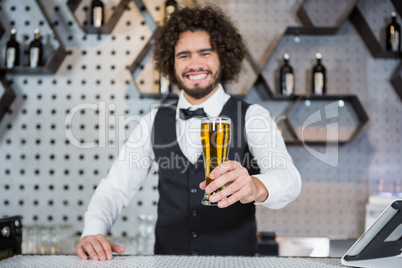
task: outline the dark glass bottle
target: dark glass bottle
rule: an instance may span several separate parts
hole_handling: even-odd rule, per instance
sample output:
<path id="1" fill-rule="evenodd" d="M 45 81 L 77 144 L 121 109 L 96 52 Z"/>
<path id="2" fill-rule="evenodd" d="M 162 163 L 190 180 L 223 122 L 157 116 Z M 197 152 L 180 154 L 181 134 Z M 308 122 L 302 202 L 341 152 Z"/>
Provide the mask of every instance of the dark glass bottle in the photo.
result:
<path id="1" fill-rule="evenodd" d="M 396 14 L 395 12 L 391 12 L 391 23 L 387 26 L 386 39 L 386 50 L 389 51 L 397 52 L 401 51 L 401 43 L 400 45 L 401 39 L 401 34 L 400 25 L 397 23 L 396 18 Z"/>
<path id="2" fill-rule="evenodd" d="M 42 43 L 40 39 L 40 33 L 39 29 L 35 29 L 34 32 L 34 40 L 30 43 L 29 48 L 29 65 L 31 68 L 35 68 L 42 65 L 42 61 L 43 49 Z"/>
<path id="3" fill-rule="evenodd" d="M 165 94 L 167 95 L 171 93 L 172 93 L 172 88 L 169 81 L 168 77 L 164 77 L 161 73 L 160 75 L 159 88 L 161 94 Z"/>
<path id="4" fill-rule="evenodd" d="M 284 95 L 289 96 L 294 94 L 294 76 L 293 69 L 289 63 L 289 54 L 285 53 L 283 56 L 283 60 L 284 60 L 283 64 L 280 69 L 280 91 L 282 95 Z"/>
<path id="5" fill-rule="evenodd" d="M 11 31 L 11 34 L 9 39 L 6 44 L 6 60 L 5 62 L 6 68 L 12 68 L 19 65 L 19 59 L 20 51 L 19 44 L 16 39 L 16 30 L 14 27 Z"/>
<path id="6" fill-rule="evenodd" d="M 90 16 L 91 16 L 91 26 L 96 27 L 101 27 L 103 24 L 104 26 L 104 5 L 102 1 L 100 0 L 92 0 Z"/>
<path id="7" fill-rule="evenodd" d="M 169 19 L 171 13 L 175 11 L 177 7 L 177 3 L 176 0 L 167 0 L 165 3 L 165 14 L 164 14 L 166 19 Z"/>
<path id="8" fill-rule="evenodd" d="M 322 57 L 321 53 L 317 53 L 316 56 L 316 60 L 317 60 L 316 64 L 313 68 L 312 73 L 312 93 L 315 95 L 324 95 L 326 92 L 326 68 L 321 64 Z"/>

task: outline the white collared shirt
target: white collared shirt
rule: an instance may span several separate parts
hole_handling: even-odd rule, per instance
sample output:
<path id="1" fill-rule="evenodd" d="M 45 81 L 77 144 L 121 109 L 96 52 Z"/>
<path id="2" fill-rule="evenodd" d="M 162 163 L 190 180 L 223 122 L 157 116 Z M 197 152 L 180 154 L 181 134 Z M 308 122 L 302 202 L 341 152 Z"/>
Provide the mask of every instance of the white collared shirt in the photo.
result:
<path id="1" fill-rule="evenodd" d="M 150 136 L 157 109 L 153 110 L 143 117 L 139 125 L 134 129 L 125 145 L 119 153 L 119 157 L 113 164 L 106 178 L 101 180 L 89 204 L 85 217 L 85 223 L 82 236 L 98 234 L 107 234 L 113 223 L 119 215 L 123 207 L 128 205 L 133 196 L 138 192 L 146 177 L 150 167 L 155 160 Z M 299 195 L 301 188 L 301 179 L 300 175 L 287 151 L 283 138 L 268 110 L 257 104 L 253 104 L 247 109 L 245 117 L 246 125 L 246 139 L 251 153 L 257 161 L 262 174 L 252 175 L 263 182 L 269 193 L 267 200 L 261 203 L 254 202 L 272 209 L 278 209 L 285 206 Z M 190 162 L 194 164 L 202 152 L 200 137 L 200 118 L 192 118 L 184 121 L 178 117 L 180 113 L 176 112 L 176 130 L 179 147 Z M 217 117 L 230 97 L 220 84 L 218 90 L 209 98 L 199 105 L 191 105 L 185 97 L 182 90 L 180 94 L 177 109 L 192 109 L 203 108 L 208 116 Z"/>

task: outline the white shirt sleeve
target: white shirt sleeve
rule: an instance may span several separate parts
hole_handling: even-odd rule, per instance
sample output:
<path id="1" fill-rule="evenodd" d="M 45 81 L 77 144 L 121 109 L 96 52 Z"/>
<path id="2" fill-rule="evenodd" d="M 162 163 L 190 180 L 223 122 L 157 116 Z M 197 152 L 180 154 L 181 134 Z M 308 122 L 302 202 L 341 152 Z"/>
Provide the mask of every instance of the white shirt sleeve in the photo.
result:
<path id="1" fill-rule="evenodd" d="M 256 201 L 255 204 L 260 204 L 275 210 L 283 207 L 297 198 L 301 190 L 301 177 L 299 172 L 293 163 L 292 159 L 287 150 L 282 135 L 275 122 L 271 117 L 269 111 L 259 105 L 255 104 L 250 106 L 247 110 L 245 118 L 246 122 L 246 137 L 249 148 L 257 163 L 262 174 L 252 175 L 261 180 L 268 190 L 269 194 L 267 200 L 261 203 Z"/>
<path id="2" fill-rule="evenodd" d="M 154 119 L 157 111 L 153 110 L 143 117 L 134 115 L 126 119 L 126 122 L 136 122 L 137 124 L 124 146 L 120 151 L 118 158 L 114 162 L 106 178 L 102 179 L 90 201 L 88 208 L 85 214 L 84 225 L 82 236 L 101 234 L 106 235 L 121 212 L 122 208 L 128 205 L 133 196 L 138 192 L 142 184 L 145 179 L 154 160 L 154 155 L 151 140 L 151 133 Z"/>

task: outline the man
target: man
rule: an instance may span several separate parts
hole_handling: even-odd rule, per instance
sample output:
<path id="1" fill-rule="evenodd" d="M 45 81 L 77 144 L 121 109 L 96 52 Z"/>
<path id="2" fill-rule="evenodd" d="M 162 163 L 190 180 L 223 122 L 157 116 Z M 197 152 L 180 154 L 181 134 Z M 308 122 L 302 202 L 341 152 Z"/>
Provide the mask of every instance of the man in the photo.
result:
<path id="1" fill-rule="evenodd" d="M 94 260 L 112 259 L 112 252 L 122 253 L 125 249 L 110 242 L 104 236 L 109 230 L 122 209 L 139 189 L 150 167 L 130 165 L 127 155 L 134 154 L 158 163 L 159 185 L 158 219 L 156 225 L 155 254 L 204 255 L 254 255 L 256 251 L 256 236 L 255 203 L 274 209 L 284 207 L 298 196 L 301 186 L 301 178 L 288 153 L 280 133 L 267 110 L 258 105 L 250 105 L 234 98 L 224 92 L 222 85 L 237 79 L 246 50 L 241 36 L 228 17 L 215 7 L 182 8 L 175 11 L 157 36 L 154 57 L 156 67 L 164 75 L 168 75 L 171 83 L 178 85 L 181 90 L 178 102 L 171 106 L 164 106 L 144 116 L 142 126 L 150 125 L 151 133 L 142 127 L 137 127 L 128 139 L 137 140 L 147 137 L 141 146 L 127 146 L 120 154 L 120 160 L 115 161 L 106 179 L 101 181 L 88 207 L 82 239 L 74 250 L 81 259 L 87 259 L 87 254 Z M 212 183 L 206 188 L 200 136 L 200 117 L 191 117 L 192 112 L 201 115 L 204 111 L 207 116 L 226 116 L 232 119 L 232 140 L 228 160 L 211 172 Z M 218 202 L 216 207 L 202 206 L 203 189 L 209 194 L 223 186 L 227 187 L 210 198 L 211 202 Z M 272 157 L 277 158 L 281 165 L 272 165 Z"/>

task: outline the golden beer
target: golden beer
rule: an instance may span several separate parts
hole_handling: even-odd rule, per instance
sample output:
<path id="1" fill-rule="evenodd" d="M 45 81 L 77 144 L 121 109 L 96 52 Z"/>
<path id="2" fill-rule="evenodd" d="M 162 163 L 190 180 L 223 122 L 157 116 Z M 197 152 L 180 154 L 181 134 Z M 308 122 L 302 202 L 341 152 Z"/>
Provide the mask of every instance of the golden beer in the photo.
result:
<path id="1" fill-rule="evenodd" d="M 231 131 L 231 119 L 224 117 L 207 117 L 201 119 L 201 140 L 203 148 L 204 165 L 205 169 L 206 181 L 206 186 L 212 181 L 210 177 L 211 171 L 222 163 L 227 160 L 230 145 Z M 225 187 L 223 187 L 210 194 L 205 193 L 202 202 L 203 205 L 216 205 L 216 203 L 211 203 L 208 198 Z"/>

